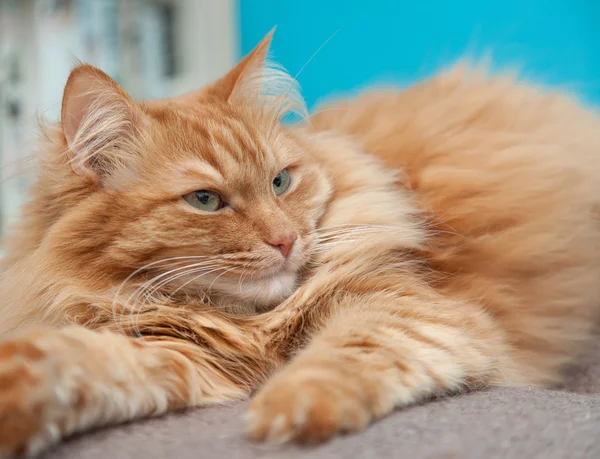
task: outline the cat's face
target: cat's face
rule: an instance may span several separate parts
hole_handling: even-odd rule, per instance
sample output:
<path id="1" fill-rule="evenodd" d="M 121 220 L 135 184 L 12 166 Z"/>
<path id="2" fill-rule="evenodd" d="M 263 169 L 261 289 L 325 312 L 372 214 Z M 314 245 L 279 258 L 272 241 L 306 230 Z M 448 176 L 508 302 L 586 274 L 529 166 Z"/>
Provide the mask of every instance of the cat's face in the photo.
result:
<path id="1" fill-rule="evenodd" d="M 140 162 L 135 174 L 138 179 L 127 193 L 134 199 L 145 202 L 142 213 L 128 224 L 127 231 L 119 234 L 126 251 L 129 238 L 135 238 L 143 244 L 147 252 L 155 254 L 149 262 L 178 257 L 198 257 L 177 259 L 165 264 L 176 278 L 169 283 L 170 287 L 192 292 L 199 289 L 228 295 L 254 304 L 259 308 L 271 306 L 288 297 L 295 288 L 299 273 L 309 260 L 316 224 L 323 213 L 330 194 L 329 184 L 318 166 L 311 159 L 310 145 L 298 139 L 281 127 L 263 124 L 257 119 L 223 105 L 218 109 L 204 110 L 200 107 L 176 110 L 169 107 L 147 111 L 151 116 L 150 131 L 145 160 Z"/>
<path id="2" fill-rule="evenodd" d="M 261 56 L 257 50 L 219 82 L 194 94 L 175 99 L 136 104 L 104 74 L 90 67 L 75 69 L 68 83 L 63 104 L 63 127 L 69 148 L 74 152 L 74 169 L 99 184 L 95 198 L 98 206 L 111 211 L 103 229 L 105 253 L 133 268 L 143 268 L 152 280 L 145 289 L 173 293 L 177 291 L 219 297 L 233 311 L 254 311 L 271 307 L 292 294 L 302 270 L 310 260 L 315 227 L 325 210 L 331 191 L 329 182 L 313 159 L 310 137 L 302 136 L 280 124 L 273 111 L 240 94 L 239 87 L 244 84 L 246 67 Z"/>

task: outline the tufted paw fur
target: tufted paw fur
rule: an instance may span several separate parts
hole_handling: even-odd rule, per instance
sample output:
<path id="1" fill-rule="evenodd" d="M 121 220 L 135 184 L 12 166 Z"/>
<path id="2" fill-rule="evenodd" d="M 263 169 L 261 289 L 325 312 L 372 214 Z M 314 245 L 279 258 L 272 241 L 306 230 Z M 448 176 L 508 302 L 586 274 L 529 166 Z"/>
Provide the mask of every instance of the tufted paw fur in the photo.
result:
<path id="1" fill-rule="evenodd" d="M 252 401 L 246 416 L 246 433 L 252 439 L 273 444 L 280 444 L 288 442 L 317 443 L 327 440 L 338 433 L 361 431 L 371 420 L 367 402 L 355 388 L 352 381 L 338 374 L 323 370 L 307 369 L 290 368 L 268 382 Z"/>
<path id="2" fill-rule="evenodd" d="M 39 331 L 33 331 L 0 343 L 0 457 L 33 456 L 49 445 L 58 441 L 60 437 L 60 413 L 64 411 L 66 402 L 65 396 L 55 384 L 58 374 L 58 358 L 47 353 L 35 342 L 43 337 Z"/>

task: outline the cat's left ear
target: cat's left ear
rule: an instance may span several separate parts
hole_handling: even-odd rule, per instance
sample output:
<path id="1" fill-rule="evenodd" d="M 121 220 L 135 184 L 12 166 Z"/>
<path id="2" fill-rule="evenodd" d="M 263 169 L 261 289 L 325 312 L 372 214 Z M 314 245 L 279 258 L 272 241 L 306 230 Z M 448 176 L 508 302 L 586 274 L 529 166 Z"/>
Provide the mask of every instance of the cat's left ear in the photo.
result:
<path id="1" fill-rule="evenodd" d="M 204 93 L 219 97 L 225 100 L 230 101 L 235 98 L 244 85 L 245 81 L 253 75 L 263 73 L 269 49 L 275 29 L 272 29 L 251 52 L 247 55 L 239 62 L 224 76 L 203 90 Z"/>
<path id="2" fill-rule="evenodd" d="M 295 78 L 291 77 L 282 67 L 268 62 L 268 54 L 274 30 L 273 28 L 252 51 L 247 55 L 224 76 L 215 82 L 197 91 L 171 99 L 186 104 L 193 104 L 204 100 L 208 97 L 215 97 L 231 104 L 250 104 L 259 108 L 262 113 L 270 114 L 276 119 L 282 119 L 286 114 L 294 112 L 304 118 L 308 117 L 304 101 L 300 93 L 298 84 Z"/>

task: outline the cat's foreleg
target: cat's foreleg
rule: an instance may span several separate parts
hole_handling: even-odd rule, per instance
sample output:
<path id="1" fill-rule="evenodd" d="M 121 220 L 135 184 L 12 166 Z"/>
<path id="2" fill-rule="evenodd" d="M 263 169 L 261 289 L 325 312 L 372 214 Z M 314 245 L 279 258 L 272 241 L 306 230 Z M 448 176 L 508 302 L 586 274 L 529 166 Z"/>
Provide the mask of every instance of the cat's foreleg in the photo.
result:
<path id="1" fill-rule="evenodd" d="M 116 333 L 93 331 L 77 325 L 63 328 L 43 327 L 22 331 L 0 342 L 0 457 L 32 456 L 71 434 L 92 428 L 160 414 L 180 408 L 244 398 L 250 390 L 248 386 L 227 374 L 224 361 L 212 366 L 209 354 L 196 344 L 166 337 L 155 341 L 130 338 Z"/>
<path id="2" fill-rule="evenodd" d="M 316 442 L 324 440 L 339 432 L 360 430 L 371 422 L 388 414 L 395 408 L 409 405 L 434 396 L 494 384 L 503 384 L 507 376 L 503 369 L 502 356 L 505 351 L 504 341 L 492 318 L 475 305 L 459 303 L 430 296 L 425 298 L 383 293 L 346 297 L 331 307 L 332 313 L 313 339 L 292 361 L 266 383 L 253 400 L 249 409 L 247 424 L 248 434 L 254 439 L 276 443 L 289 441 Z"/>

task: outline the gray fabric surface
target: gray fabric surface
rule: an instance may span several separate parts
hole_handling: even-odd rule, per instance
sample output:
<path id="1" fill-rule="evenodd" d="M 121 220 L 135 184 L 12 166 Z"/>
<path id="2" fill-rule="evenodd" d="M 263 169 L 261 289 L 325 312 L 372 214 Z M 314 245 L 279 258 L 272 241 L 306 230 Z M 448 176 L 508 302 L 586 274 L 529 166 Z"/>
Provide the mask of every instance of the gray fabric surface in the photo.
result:
<path id="1" fill-rule="evenodd" d="M 398 411 L 360 434 L 340 437 L 318 448 L 270 447 L 250 443 L 243 438 L 241 417 L 246 404 L 191 410 L 187 412 L 103 430 L 71 439 L 46 455 L 44 459 L 167 458 L 239 459 L 268 458 L 363 459 L 380 458 L 442 459 L 461 458 L 538 458 L 557 459 L 600 458 L 600 341 L 579 364 L 570 369 L 566 387 L 562 390 L 498 389 L 446 398 Z"/>

